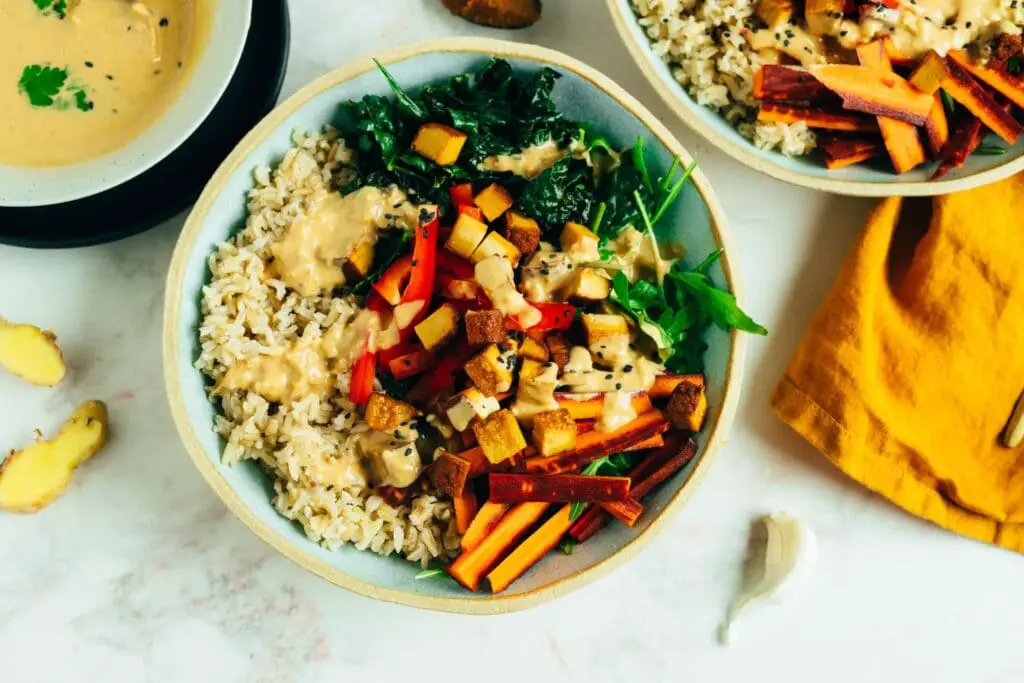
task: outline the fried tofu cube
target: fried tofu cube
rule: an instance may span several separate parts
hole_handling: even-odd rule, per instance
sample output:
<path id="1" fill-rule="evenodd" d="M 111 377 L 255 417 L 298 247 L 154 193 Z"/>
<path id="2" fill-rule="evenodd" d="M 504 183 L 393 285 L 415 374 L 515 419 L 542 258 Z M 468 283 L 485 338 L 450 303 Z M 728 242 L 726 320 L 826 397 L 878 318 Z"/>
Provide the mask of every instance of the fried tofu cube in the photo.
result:
<path id="1" fill-rule="evenodd" d="M 493 396 L 510 390 L 514 373 L 496 344 L 491 344 L 465 364 L 465 371 L 475 386 L 483 393 L 488 396 Z"/>
<path id="2" fill-rule="evenodd" d="M 369 426 L 376 431 L 389 432 L 395 429 L 400 425 L 419 415 L 419 410 L 406 402 L 393 398 L 380 392 L 371 394 L 366 406 L 364 419 Z"/>
<path id="3" fill-rule="evenodd" d="M 452 304 L 445 303 L 413 328 L 415 333 L 427 351 L 433 351 L 439 348 L 455 337 L 458 331 L 459 313 Z"/>
<path id="4" fill-rule="evenodd" d="M 588 227 L 572 222 L 567 222 L 562 230 L 560 243 L 563 251 L 588 260 L 599 260 L 599 238 Z"/>
<path id="5" fill-rule="evenodd" d="M 524 358 L 519 373 L 519 383 L 528 382 L 541 374 L 544 370 L 545 364 L 536 360 L 528 358 Z"/>
<path id="6" fill-rule="evenodd" d="M 708 409 L 708 404 L 704 386 L 683 382 L 676 387 L 671 396 L 665 411 L 672 424 L 675 428 L 688 430 L 694 432 L 699 432 L 703 425 Z"/>
<path id="7" fill-rule="evenodd" d="M 484 454 L 493 465 L 514 457 L 517 453 L 525 449 L 527 445 L 518 422 L 510 410 L 503 409 L 478 422 L 473 425 L 473 431 Z"/>
<path id="8" fill-rule="evenodd" d="M 467 139 L 467 135 L 451 127 L 437 123 L 426 123 L 419 128 L 411 146 L 414 151 L 442 166 L 452 165 L 456 162 Z"/>
<path id="9" fill-rule="evenodd" d="M 555 362 L 561 372 L 570 360 L 571 345 L 563 333 L 557 332 L 552 332 L 547 335 L 545 342 L 549 351 L 551 361 Z"/>
<path id="10" fill-rule="evenodd" d="M 572 450 L 576 447 L 577 431 L 575 422 L 567 409 L 561 408 L 560 409 L 539 413 L 533 417 L 532 441 L 536 449 L 545 457 Z"/>
<path id="11" fill-rule="evenodd" d="M 470 462 L 466 459 L 453 454 L 443 449 L 438 449 L 434 461 L 429 470 L 429 480 L 438 491 L 447 496 L 454 497 L 462 495 L 469 477 L 471 466 Z"/>
<path id="12" fill-rule="evenodd" d="M 467 213 L 460 213 L 456 221 L 451 234 L 446 243 L 446 248 L 451 252 L 469 260 L 473 254 L 487 235 L 488 226 Z"/>
<path id="13" fill-rule="evenodd" d="M 364 241 L 358 245 L 349 256 L 347 261 L 343 267 L 343 272 L 349 282 L 365 278 L 369 273 L 373 264 L 374 254 L 374 245 L 373 241 Z"/>
<path id="14" fill-rule="evenodd" d="M 465 318 L 467 341 L 472 345 L 495 344 L 502 343 L 507 337 L 507 331 L 503 314 L 497 310 L 492 309 L 481 311 L 467 311 Z"/>
<path id="15" fill-rule="evenodd" d="M 611 314 L 582 314 L 582 319 L 589 346 L 602 339 L 629 333 L 628 323 L 623 316 Z"/>
<path id="16" fill-rule="evenodd" d="M 608 298 L 611 292 L 611 281 L 592 268 L 580 268 L 576 270 L 567 292 L 570 299 L 582 302 L 593 302 L 602 301 Z"/>
<path id="17" fill-rule="evenodd" d="M 473 263 L 478 263 L 492 256 L 499 256 L 508 260 L 514 267 L 518 264 L 521 254 L 518 248 L 513 244 L 496 232 L 491 232 L 486 236 L 473 253 L 470 259 Z"/>
<path id="18" fill-rule="evenodd" d="M 509 211 L 505 217 L 505 224 L 503 230 L 504 237 L 518 249 L 524 255 L 529 255 L 536 251 L 541 240 L 542 232 L 538 224 L 534 219 L 524 216 L 513 211 Z"/>
<path id="19" fill-rule="evenodd" d="M 445 414 L 452 425 L 459 432 L 464 432 L 475 419 L 483 419 L 500 410 L 500 405 L 497 399 L 491 396 L 487 396 L 475 388 L 471 387 L 450 398 L 446 405 Z"/>
<path id="20" fill-rule="evenodd" d="M 488 222 L 492 222 L 501 217 L 513 204 L 513 200 L 509 192 L 503 187 L 497 183 L 493 183 L 474 197 L 474 202 L 478 208 L 480 208 Z"/>
<path id="21" fill-rule="evenodd" d="M 525 358 L 535 360 L 545 364 L 549 359 L 549 353 L 547 347 L 535 338 L 527 336 L 523 341 L 519 349 L 519 354 Z"/>

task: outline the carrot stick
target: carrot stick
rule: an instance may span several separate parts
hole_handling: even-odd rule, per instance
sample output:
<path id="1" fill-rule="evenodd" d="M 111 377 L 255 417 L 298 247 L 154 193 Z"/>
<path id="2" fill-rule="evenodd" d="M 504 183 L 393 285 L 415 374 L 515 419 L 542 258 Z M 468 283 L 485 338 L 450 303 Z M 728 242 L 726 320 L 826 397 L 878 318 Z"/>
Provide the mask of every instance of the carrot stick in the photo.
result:
<path id="1" fill-rule="evenodd" d="M 555 474 L 581 467 L 601 457 L 619 452 L 662 433 L 668 429 L 668 423 L 661 411 L 653 410 L 638 417 L 614 432 L 602 432 L 594 431 L 578 435 L 576 449 L 548 457 L 535 456 L 526 458 L 522 463 L 527 472 Z"/>
<path id="2" fill-rule="evenodd" d="M 483 452 L 482 448 L 478 446 L 464 451 L 460 452 L 458 456 L 469 461 L 471 466 L 469 473 L 470 478 L 478 476 L 487 472 L 490 468 L 490 464 Z"/>
<path id="3" fill-rule="evenodd" d="M 493 473 L 489 475 L 490 501 L 498 503 L 514 503 L 534 501 L 557 503 L 586 502 L 608 502 L 625 500 L 629 494 L 631 480 L 627 477 L 564 475 L 543 475 Z"/>
<path id="4" fill-rule="evenodd" d="M 581 517 L 577 519 L 568 532 L 571 537 L 579 542 L 582 542 L 587 540 L 610 522 L 612 518 L 610 514 L 602 508 L 597 505 L 588 509 Z"/>
<path id="5" fill-rule="evenodd" d="M 568 393 L 559 393 L 554 396 L 560 408 L 564 408 L 569 411 L 571 417 L 575 420 L 591 420 L 600 418 L 603 412 L 604 400 L 604 395 L 582 400 Z M 647 412 L 653 409 L 649 396 L 644 391 L 633 395 L 631 402 L 633 411 L 639 415 Z"/>
<path id="6" fill-rule="evenodd" d="M 477 590 L 485 574 L 493 568 L 501 558 L 532 525 L 536 523 L 549 507 L 547 503 L 530 502 L 520 504 L 511 509 L 491 532 L 472 550 L 462 552 L 459 556 L 446 570 L 457 581 L 472 592 Z"/>
<path id="7" fill-rule="evenodd" d="M 470 551 L 477 547 L 484 538 L 488 536 L 511 506 L 488 501 L 482 505 L 463 535 L 462 542 L 462 552 Z"/>
<path id="8" fill-rule="evenodd" d="M 644 510 L 644 506 L 632 498 L 621 501 L 615 501 L 611 503 L 607 503 L 603 509 L 618 520 L 630 527 L 634 526 Z"/>
<path id="9" fill-rule="evenodd" d="M 622 449 L 622 452 L 629 452 L 652 449 L 659 448 L 664 445 L 664 438 L 659 434 L 655 435 L 655 436 Z"/>
<path id="10" fill-rule="evenodd" d="M 488 574 L 487 578 L 493 593 L 498 593 L 504 590 L 544 556 L 556 545 L 572 524 L 569 519 L 570 505 L 565 505 L 560 509 L 537 530 L 527 538 L 504 560 Z"/>
<path id="11" fill-rule="evenodd" d="M 691 439 L 687 439 L 680 451 L 661 465 L 652 473 L 637 484 L 630 494 L 631 501 L 625 504 L 621 502 L 599 503 L 605 510 L 629 526 L 634 526 L 643 510 L 642 505 L 637 510 L 638 501 L 655 487 L 663 482 L 680 470 L 693 458 L 696 452 L 696 443 Z"/>
<path id="12" fill-rule="evenodd" d="M 456 520 L 456 527 L 459 534 L 464 536 L 468 531 L 472 523 L 478 512 L 478 504 L 476 495 L 471 487 L 464 490 L 462 494 L 453 498 L 454 511 Z"/>

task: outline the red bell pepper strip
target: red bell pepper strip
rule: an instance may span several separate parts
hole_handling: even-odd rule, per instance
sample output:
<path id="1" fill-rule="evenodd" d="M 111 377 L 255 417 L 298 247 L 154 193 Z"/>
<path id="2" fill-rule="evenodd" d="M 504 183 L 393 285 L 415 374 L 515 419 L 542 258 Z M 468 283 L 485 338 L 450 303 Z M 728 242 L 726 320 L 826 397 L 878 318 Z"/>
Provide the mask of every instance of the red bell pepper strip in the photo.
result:
<path id="1" fill-rule="evenodd" d="M 399 304 L 402 298 L 402 289 L 411 274 L 413 256 L 409 254 L 401 257 L 392 263 L 377 282 L 372 285 L 373 290 L 379 294 L 386 302 L 393 306 Z"/>
<path id="2" fill-rule="evenodd" d="M 455 276 L 455 279 L 472 280 L 474 277 L 475 269 L 473 264 L 469 261 L 445 249 L 440 249 L 437 254 L 437 266 L 439 270 L 447 272 Z"/>
<path id="3" fill-rule="evenodd" d="M 571 326 L 577 309 L 570 304 L 558 303 L 530 303 L 531 306 L 539 310 L 542 316 L 539 323 L 528 328 L 530 332 L 541 332 L 567 329 Z M 526 330 L 515 316 L 506 316 L 506 325 L 513 330 L 522 331 Z"/>
<path id="4" fill-rule="evenodd" d="M 459 341 L 449 354 L 440 359 L 430 377 L 430 389 L 435 393 L 443 391 L 454 386 L 456 378 L 463 366 L 473 355 L 473 348 L 464 339 Z"/>
<path id="5" fill-rule="evenodd" d="M 373 389 L 376 361 L 376 352 L 370 350 L 368 346 L 359 357 L 352 371 L 349 398 L 355 405 L 364 405 L 368 402 Z"/>
<path id="6" fill-rule="evenodd" d="M 423 372 L 430 367 L 434 365 L 434 356 L 429 352 L 421 348 L 414 350 L 410 353 L 394 358 L 388 363 L 388 367 L 393 377 L 398 380 L 402 380 L 414 376 Z"/>
<path id="7" fill-rule="evenodd" d="M 367 298 L 366 305 L 367 309 L 377 313 L 381 313 L 389 311 L 390 307 L 386 301 L 375 291 L 371 291 Z"/>
<path id="8" fill-rule="evenodd" d="M 422 314 L 426 314 L 426 304 L 432 297 L 434 287 L 437 255 L 437 241 L 439 229 L 438 210 L 436 205 L 422 208 L 420 224 L 416 230 L 411 265 L 411 273 L 409 282 L 401 298 L 401 303 L 407 303 L 415 301 L 424 301 Z"/>
<path id="9" fill-rule="evenodd" d="M 473 189 L 471 183 L 463 183 L 455 185 L 450 188 L 450 196 L 453 204 L 457 210 L 462 206 L 466 205 L 475 207 Z"/>

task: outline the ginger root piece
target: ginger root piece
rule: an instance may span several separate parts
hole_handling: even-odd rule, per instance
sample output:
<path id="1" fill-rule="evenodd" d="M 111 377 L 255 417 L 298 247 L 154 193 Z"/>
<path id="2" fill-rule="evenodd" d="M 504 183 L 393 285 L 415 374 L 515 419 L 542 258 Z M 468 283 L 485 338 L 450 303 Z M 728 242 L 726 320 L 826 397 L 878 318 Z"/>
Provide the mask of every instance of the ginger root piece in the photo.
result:
<path id="1" fill-rule="evenodd" d="M 37 512 L 62 495 L 69 484 L 75 468 L 96 454 L 105 445 L 108 434 L 108 413 L 105 405 L 99 401 L 89 401 L 79 406 L 53 439 L 35 443 L 20 451 L 13 451 L 0 468 L 0 509 L 21 513 Z"/>
<path id="2" fill-rule="evenodd" d="M 452 13 L 474 23 L 491 27 L 508 29 L 528 27 L 540 19 L 542 8 L 541 0 L 442 0 L 442 4 Z"/>
<path id="3" fill-rule="evenodd" d="M 44 331 L 31 325 L 10 323 L 0 318 L 0 364 L 15 375 L 35 385 L 51 387 L 59 383 L 67 373 L 61 350 L 56 342 L 56 337 L 51 331 Z"/>

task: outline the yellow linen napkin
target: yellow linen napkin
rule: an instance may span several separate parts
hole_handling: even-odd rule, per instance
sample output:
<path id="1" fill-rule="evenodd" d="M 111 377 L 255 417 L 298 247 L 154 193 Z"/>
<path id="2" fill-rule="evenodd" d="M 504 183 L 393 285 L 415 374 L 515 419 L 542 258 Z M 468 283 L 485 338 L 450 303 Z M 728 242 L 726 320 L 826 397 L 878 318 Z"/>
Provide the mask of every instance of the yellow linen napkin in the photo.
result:
<path id="1" fill-rule="evenodd" d="M 990 186 L 939 198 L 929 204 L 888 198 L 874 210 L 852 255 L 844 265 L 830 294 L 814 319 L 771 400 L 776 413 L 848 475 L 912 513 L 961 534 L 1024 553 L 1024 448 L 1003 448 L 999 437 L 1024 386 L 1024 174 Z"/>

